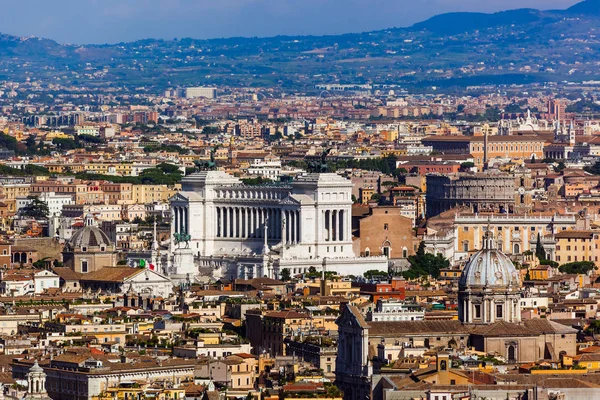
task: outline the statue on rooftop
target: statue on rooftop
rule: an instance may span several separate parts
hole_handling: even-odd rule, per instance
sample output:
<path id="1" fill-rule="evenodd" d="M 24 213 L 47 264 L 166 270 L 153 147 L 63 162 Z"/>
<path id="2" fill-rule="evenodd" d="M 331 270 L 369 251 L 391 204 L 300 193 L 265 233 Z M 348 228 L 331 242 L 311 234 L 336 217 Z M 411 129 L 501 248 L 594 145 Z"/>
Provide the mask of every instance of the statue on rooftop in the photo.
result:
<path id="1" fill-rule="evenodd" d="M 178 245 L 181 243 L 185 243 L 185 248 L 189 248 L 189 243 L 191 239 L 191 235 L 184 233 L 174 233 L 173 236 L 174 236 L 175 244 Z"/>
<path id="2" fill-rule="evenodd" d="M 210 160 L 198 160 L 194 161 L 195 166 L 197 172 L 204 171 L 213 171 L 217 169 L 217 165 L 215 160 L 215 156 L 216 152 L 220 146 L 221 145 L 217 145 L 217 146 L 212 147 L 210 151 Z"/>
<path id="3" fill-rule="evenodd" d="M 327 163 L 327 157 L 331 152 L 334 148 L 328 148 L 324 149 L 320 157 L 320 161 L 312 161 L 308 163 L 308 171 L 312 173 L 325 173 L 332 172 L 331 169 Z"/>

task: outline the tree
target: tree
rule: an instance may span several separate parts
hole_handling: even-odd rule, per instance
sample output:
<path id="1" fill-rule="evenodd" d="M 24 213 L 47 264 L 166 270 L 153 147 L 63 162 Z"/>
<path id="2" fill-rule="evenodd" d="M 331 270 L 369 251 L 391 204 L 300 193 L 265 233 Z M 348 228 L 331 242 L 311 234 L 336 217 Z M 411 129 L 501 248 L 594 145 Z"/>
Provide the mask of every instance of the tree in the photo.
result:
<path id="1" fill-rule="evenodd" d="M 44 269 L 46 265 L 46 264 L 50 258 L 49 257 L 45 257 L 37 261 L 32 264 L 35 269 Z"/>
<path id="2" fill-rule="evenodd" d="M 600 175 L 600 161 L 597 161 L 593 166 L 589 167 L 584 167 L 584 169 L 585 171 L 595 175 Z"/>
<path id="3" fill-rule="evenodd" d="M 42 219 L 47 219 L 49 215 L 49 211 L 48 204 L 40 199 L 36 196 L 28 196 L 27 199 L 30 200 L 28 204 L 19 211 L 20 215 L 24 217 L 32 218 L 37 220 Z"/>
<path id="4" fill-rule="evenodd" d="M 464 162 L 460 164 L 460 169 L 464 171 L 464 170 L 468 170 L 474 167 L 476 165 L 472 162 Z"/>
<path id="5" fill-rule="evenodd" d="M 377 270 L 369 270 L 364 273 L 364 277 L 368 279 L 372 279 L 377 276 L 381 276 L 386 277 L 388 276 L 388 272 L 381 271 Z"/>
<path id="6" fill-rule="evenodd" d="M 202 131 L 202 134 L 207 135 L 211 135 L 218 134 L 220 130 L 219 129 L 218 127 L 214 126 L 205 126 Z"/>
<path id="7" fill-rule="evenodd" d="M 543 247 L 541 240 L 541 235 L 538 231 L 536 246 L 536 251 L 535 253 L 537 257 L 540 261 L 545 260 L 546 260 L 546 253 Z"/>
<path id="8" fill-rule="evenodd" d="M 568 274 L 587 274 L 588 272 L 596 269 L 594 262 L 588 261 L 582 261 L 569 263 L 564 264 L 559 267 L 559 271 Z"/>
<path id="9" fill-rule="evenodd" d="M 408 258 L 411 265 L 410 269 L 403 274 L 407 278 L 416 278 L 424 276 L 430 276 L 434 278 L 439 277 L 441 268 L 442 269 L 448 268 L 450 265 L 449 261 L 440 254 L 436 255 L 430 254 L 425 252 L 425 243 L 421 242 L 415 255 Z"/>
<path id="10" fill-rule="evenodd" d="M 562 172 L 566 167 L 565 163 L 563 161 L 559 161 L 557 165 L 555 166 L 554 167 L 554 171 L 558 173 L 558 172 Z"/>
<path id="11" fill-rule="evenodd" d="M 80 147 L 73 139 L 69 138 L 54 138 L 52 142 L 54 146 L 56 146 L 57 149 L 62 150 L 72 150 Z"/>
<path id="12" fill-rule="evenodd" d="M 401 167 L 399 168 L 394 169 L 393 174 L 394 177 L 398 178 L 406 175 L 408 172 L 406 168 Z"/>
<path id="13" fill-rule="evenodd" d="M 290 281 L 291 277 L 290 270 L 287 268 L 283 268 L 281 271 L 280 276 L 280 280 L 285 282 Z"/>

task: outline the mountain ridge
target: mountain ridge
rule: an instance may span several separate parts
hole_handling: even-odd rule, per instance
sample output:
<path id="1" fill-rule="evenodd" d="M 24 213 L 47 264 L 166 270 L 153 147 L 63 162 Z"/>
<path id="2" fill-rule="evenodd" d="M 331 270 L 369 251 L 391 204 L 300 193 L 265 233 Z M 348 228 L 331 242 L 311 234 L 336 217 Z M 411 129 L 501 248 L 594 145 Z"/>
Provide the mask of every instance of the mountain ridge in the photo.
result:
<path id="1" fill-rule="evenodd" d="M 61 44 L 49 39 L 0 34 L 0 78 L 18 81 L 34 78 L 45 82 L 97 86 L 118 85 L 162 88 L 183 85 L 198 85 L 265 86 L 308 90 L 318 83 L 381 83 L 406 85 L 443 85 L 478 83 L 543 82 L 570 79 L 600 79 L 596 61 L 600 52 L 600 41 L 596 37 L 596 27 L 600 22 L 600 0 L 586 0 L 564 10 L 517 9 L 488 14 L 482 13 L 450 13 L 438 15 L 409 27 L 384 29 L 376 31 L 322 36 L 290 36 L 200 39 L 184 38 L 176 40 L 144 39 L 128 43 L 87 45 Z"/>

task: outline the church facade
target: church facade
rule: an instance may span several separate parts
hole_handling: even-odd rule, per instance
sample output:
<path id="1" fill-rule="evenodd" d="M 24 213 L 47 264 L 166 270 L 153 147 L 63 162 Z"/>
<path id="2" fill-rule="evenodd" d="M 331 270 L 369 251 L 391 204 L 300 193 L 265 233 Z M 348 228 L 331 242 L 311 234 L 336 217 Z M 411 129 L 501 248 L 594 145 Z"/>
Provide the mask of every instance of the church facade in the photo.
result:
<path id="1" fill-rule="evenodd" d="M 492 236 L 488 234 L 484 240 L 483 248 L 472 256 L 462 272 L 458 287 L 459 321 L 444 320 L 365 322 L 358 309 L 350 305 L 345 307 L 337 321 L 339 337 L 336 377 L 337 384 L 345 394 L 345 399 L 352 399 L 356 393 L 363 394 L 371 388 L 368 374 L 375 360 L 379 365 L 393 361 L 393 351 L 398 358 L 401 348 L 444 349 L 452 348 L 459 350 L 470 347 L 503 360 L 508 364 L 530 363 L 545 360 L 558 361 L 564 355 L 576 355 L 576 330 L 547 319 L 521 320 L 520 298 L 521 284 L 518 272 L 509 258 L 498 249 Z M 390 355 L 392 359 L 377 359 L 380 354 Z"/>

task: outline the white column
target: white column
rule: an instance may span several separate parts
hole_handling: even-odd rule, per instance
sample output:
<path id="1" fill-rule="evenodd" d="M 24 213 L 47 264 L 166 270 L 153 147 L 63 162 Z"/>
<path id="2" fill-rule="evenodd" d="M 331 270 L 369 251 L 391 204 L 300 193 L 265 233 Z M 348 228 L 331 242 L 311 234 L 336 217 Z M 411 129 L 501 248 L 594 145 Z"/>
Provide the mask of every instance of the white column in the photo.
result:
<path id="1" fill-rule="evenodd" d="M 274 224 L 273 229 L 274 237 L 277 241 L 280 237 L 280 226 L 279 222 L 280 214 L 280 210 L 279 208 L 275 208 L 274 211 Z"/>
<path id="2" fill-rule="evenodd" d="M 236 238 L 238 235 L 238 227 L 239 219 L 236 207 L 232 207 L 232 213 L 233 215 L 232 220 L 233 224 L 232 237 Z"/>
<path id="3" fill-rule="evenodd" d="M 333 241 L 334 240 L 333 235 L 333 211 L 331 210 L 329 210 L 329 216 L 328 220 L 329 226 L 329 232 L 328 239 L 329 241 Z"/>
<path id="4" fill-rule="evenodd" d="M 294 223 L 293 211 L 287 211 L 288 215 L 288 220 L 289 224 L 288 228 L 289 236 L 288 235 L 290 244 L 293 244 L 294 242 L 294 235 L 293 233 L 294 229 L 293 229 L 295 221 Z"/>
<path id="5" fill-rule="evenodd" d="M 220 207 L 220 213 L 221 225 L 219 229 L 220 229 L 220 237 L 225 237 L 225 207 Z"/>
<path id="6" fill-rule="evenodd" d="M 296 221 L 294 218 L 294 212 L 292 211 L 288 211 L 288 214 L 290 218 L 290 224 L 289 228 L 290 236 L 290 243 L 293 244 L 296 240 L 296 238 L 294 236 L 294 226 L 296 225 Z"/>
<path id="7" fill-rule="evenodd" d="M 253 238 L 255 229 L 254 228 L 254 208 L 252 207 L 251 206 L 248 210 L 249 214 L 248 227 L 249 225 L 248 236 L 249 238 Z"/>
<path id="8" fill-rule="evenodd" d="M 225 209 L 224 207 L 220 207 L 220 211 L 221 223 L 219 230 L 220 228 L 220 237 L 224 237 L 225 235 Z"/>
<path id="9" fill-rule="evenodd" d="M 286 211 L 284 210 L 282 210 L 282 241 L 283 245 L 285 245 L 287 241 L 287 231 L 286 233 L 287 227 L 287 222 Z"/>
<path id="10" fill-rule="evenodd" d="M 176 209 L 177 213 L 178 223 L 178 228 L 177 232 L 180 233 L 184 232 L 183 231 L 183 222 L 181 210 L 181 207 L 177 207 Z"/>
<path id="11" fill-rule="evenodd" d="M 172 207 L 172 223 L 174 228 L 173 231 L 172 229 L 173 233 L 178 233 L 178 220 L 177 209 L 176 207 Z"/>
<path id="12" fill-rule="evenodd" d="M 255 238 L 260 238 L 261 233 L 260 216 L 260 208 L 256 208 L 255 211 Z"/>
<path id="13" fill-rule="evenodd" d="M 338 230 L 339 224 L 339 212 L 338 210 L 334 210 L 333 213 L 333 230 L 332 228 L 333 236 L 333 241 L 339 241 L 339 234 Z"/>
<path id="14" fill-rule="evenodd" d="M 297 242 L 300 243 L 302 242 L 302 238 L 301 231 L 302 227 L 300 211 L 296 211 L 297 221 L 298 219 L 297 232 Z"/>
<path id="15" fill-rule="evenodd" d="M 345 234 L 344 230 L 345 222 L 344 220 L 345 216 L 345 211 L 343 210 L 339 210 L 338 213 L 339 217 L 338 232 L 338 240 L 342 242 L 345 238 Z"/>
<path id="16" fill-rule="evenodd" d="M 291 231 L 292 219 L 290 214 L 288 210 L 285 211 L 286 219 L 286 241 L 287 243 L 291 243 L 292 242 Z"/>
<path id="17" fill-rule="evenodd" d="M 243 213 L 243 233 L 242 237 L 247 238 L 248 236 L 248 208 L 245 207 L 241 208 L 241 209 Z"/>
<path id="18" fill-rule="evenodd" d="M 352 214 L 351 209 L 349 209 L 345 211 L 346 217 L 345 236 L 345 240 L 351 242 L 352 240 Z"/>
<path id="19" fill-rule="evenodd" d="M 273 224 L 273 212 L 272 208 L 268 208 L 267 211 L 267 223 L 268 229 L 267 231 L 268 235 L 268 239 L 272 239 L 274 233 L 272 228 Z"/>
<path id="20" fill-rule="evenodd" d="M 181 212 L 181 207 L 177 207 L 178 223 L 178 228 L 177 232 L 180 233 L 183 231 L 183 224 Z"/>
<path id="21" fill-rule="evenodd" d="M 225 223 L 224 229 L 224 233 L 225 231 L 224 237 L 230 237 L 231 233 L 231 211 L 230 207 L 225 207 L 226 225 Z"/>
<path id="22" fill-rule="evenodd" d="M 259 226 L 258 233 L 258 237 L 262 239 L 264 234 L 263 224 L 264 222 L 264 210 L 262 207 L 258 209 L 258 222 Z"/>
<path id="23" fill-rule="evenodd" d="M 296 211 L 292 211 L 293 215 L 294 222 L 293 229 L 294 227 L 293 233 L 294 239 L 294 243 L 298 243 L 298 227 L 299 223 L 298 216 Z"/>
<path id="24" fill-rule="evenodd" d="M 189 209 L 187 206 L 183 208 L 184 214 L 185 232 L 187 234 L 189 234 Z"/>

